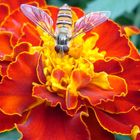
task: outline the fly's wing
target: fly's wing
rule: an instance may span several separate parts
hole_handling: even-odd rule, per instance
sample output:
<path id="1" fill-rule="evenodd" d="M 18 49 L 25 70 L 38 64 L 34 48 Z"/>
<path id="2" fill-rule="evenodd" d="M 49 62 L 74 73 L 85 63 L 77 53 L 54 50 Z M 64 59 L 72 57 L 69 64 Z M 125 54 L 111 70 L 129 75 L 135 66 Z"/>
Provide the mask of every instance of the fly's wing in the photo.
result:
<path id="1" fill-rule="evenodd" d="M 98 12 L 92 12 L 80 18 L 75 24 L 72 37 L 73 38 L 82 33 L 87 32 L 99 25 L 104 22 L 108 19 L 110 15 L 110 11 L 100 11 Z"/>
<path id="2" fill-rule="evenodd" d="M 24 15 L 29 19 L 36 25 L 40 27 L 41 29 L 45 31 L 50 35 L 55 38 L 52 28 L 53 24 L 53 21 L 51 17 L 46 13 L 42 10 L 34 6 L 33 6 L 26 4 L 21 4 L 20 8 Z"/>

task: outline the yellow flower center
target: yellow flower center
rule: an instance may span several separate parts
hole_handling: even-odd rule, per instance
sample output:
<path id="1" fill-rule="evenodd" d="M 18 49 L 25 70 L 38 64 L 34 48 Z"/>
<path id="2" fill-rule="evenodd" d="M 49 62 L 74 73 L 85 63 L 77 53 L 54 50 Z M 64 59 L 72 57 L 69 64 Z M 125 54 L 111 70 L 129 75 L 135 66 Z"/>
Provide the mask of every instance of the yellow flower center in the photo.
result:
<path id="1" fill-rule="evenodd" d="M 76 85 L 73 79 L 72 78 L 72 73 L 76 70 L 82 72 L 83 72 L 87 75 L 90 76 L 90 81 L 91 83 L 104 89 L 109 89 L 110 87 L 107 76 L 108 76 L 105 72 L 95 73 L 94 71 L 94 67 L 93 63 L 98 60 L 100 59 L 104 59 L 106 53 L 105 51 L 99 52 L 99 50 L 97 46 L 96 45 L 97 40 L 99 39 L 99 35 L 93 31 L 92 36 L 91 36 L 85 39 L 83 34 L 78 36 L 70 41 L 69 44 L 69 50 L 68 54 L 61 54 L 56 52 L 55 49 L 56 41 L 50 36 L 46 33 L 42 33 L 41 36 L 42 41 L 43 39 L 43 46 L 39 49 L 37 50 L 42 50 L 42 58 L 44 65 L 44 69 L 43 69 L 46 79 L 46 87 L 49 91 L 53 92 L 57 92 L 60 96 L 64 96 L 61 91 L 66 91 L 69 89 L 68 88 L 73 90 L 74 91 L 78 90 L 77 89 Z"/>

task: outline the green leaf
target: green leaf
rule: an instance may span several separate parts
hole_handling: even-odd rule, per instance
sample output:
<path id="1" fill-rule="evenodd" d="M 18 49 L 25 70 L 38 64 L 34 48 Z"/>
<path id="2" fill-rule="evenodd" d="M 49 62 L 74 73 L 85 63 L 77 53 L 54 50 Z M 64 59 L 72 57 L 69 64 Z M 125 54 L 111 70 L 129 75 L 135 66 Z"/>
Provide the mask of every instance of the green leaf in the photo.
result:
<path id="1" fill-rule="evenodd" d="M 93 1 L 89 3 L 88 4 L 86 10 L 86 12 L 97 11 L 111 11 L 111 18 L 115 19 L 116 18 L 123 14 L 125 12 L 131 12 L 140 2 L 140 0 L 97 0 Z"/>
<path id="2" fill-rule="evenodd" d="M 115 135 L 116 140 L 131 140 L 131 138 L 127 136 L 117 135 Z"/>
<path id="3" fill-rule="evenodd" d="M 0 140 L 18 140 L 21 136 L 17 131 L 16 129 L 13 130 L 1 133 L 0 134 Z"/>
<path id="4" fill-rule="evenodd" d="M 47 0 L 47 4 L 57 6 L 62 6 L 64 3 L 62 1 L 58 0 Z"/>

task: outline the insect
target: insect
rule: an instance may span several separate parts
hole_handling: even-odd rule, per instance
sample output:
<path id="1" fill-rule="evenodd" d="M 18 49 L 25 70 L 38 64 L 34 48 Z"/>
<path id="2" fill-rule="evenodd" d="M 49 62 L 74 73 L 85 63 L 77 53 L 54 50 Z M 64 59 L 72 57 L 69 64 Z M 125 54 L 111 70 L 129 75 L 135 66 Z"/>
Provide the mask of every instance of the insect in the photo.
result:
<path id="1" fill-rule="evenodd" d="M 110 11 L 106 11 L 92 12 L 87 14 L 76 21 L 76 23 L 73 23 L 72 16 L 72 11 L 70 7 L 66 4 L 59 8 L 59 11 L 57 17 L 55 32 L 53 29 L 53 21 L 52 19 L 47 13 L 40 9 L 36 7 L 29 5 L 25 4 L 21 4 L 20 8 L 24 15 L 29 19 L 36 25 L 46 32 L 56 40 L 56 44 L 55 48 L 56 52 L 61 53 L 67 53 L 69 50 L 69 41 L 76 37 L 77 36 L 83 33 L 85 33 L 89 31 L 107 20 L 108 19 L 110 15 Z"/>

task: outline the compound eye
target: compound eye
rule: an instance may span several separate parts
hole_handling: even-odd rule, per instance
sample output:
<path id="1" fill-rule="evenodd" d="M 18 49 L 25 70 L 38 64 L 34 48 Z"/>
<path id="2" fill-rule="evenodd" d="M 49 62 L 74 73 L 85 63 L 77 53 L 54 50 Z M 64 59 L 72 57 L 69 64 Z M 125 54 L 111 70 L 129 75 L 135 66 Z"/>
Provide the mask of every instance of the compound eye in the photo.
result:
<path id="1" fill-rule="evenodd" d="M 58 54 L 60 51 L 60 46 L 58 45 L 55 46 L 55 50 Z"/>
<path id="2" fill-rule="evenodd" d="M 65 45 L 63 46 L 63 50 L 66 54 L 69 50 L 69 49 L 67 45 Z"/>

